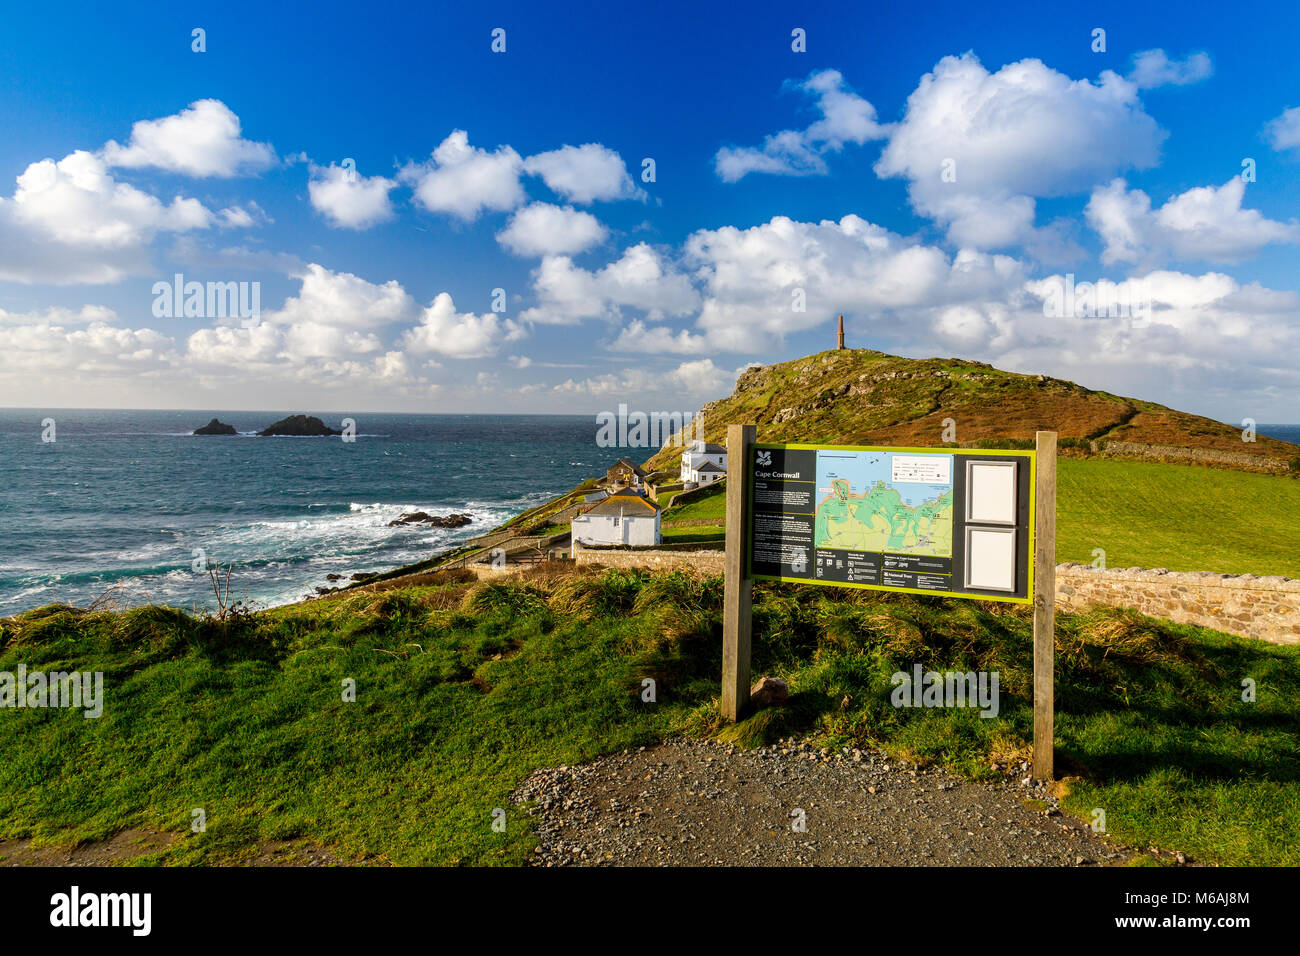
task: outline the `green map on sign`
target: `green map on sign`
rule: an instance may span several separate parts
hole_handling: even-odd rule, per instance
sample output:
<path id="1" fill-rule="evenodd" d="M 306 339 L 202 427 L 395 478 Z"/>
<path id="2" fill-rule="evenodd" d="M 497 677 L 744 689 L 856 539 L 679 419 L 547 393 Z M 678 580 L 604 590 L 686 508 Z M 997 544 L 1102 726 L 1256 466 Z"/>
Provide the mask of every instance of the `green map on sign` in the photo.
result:
<path id="1" fill-rule="evenodd" d="M 889 457 L 864 457 L 851 463 L 840 459 L 818 464 L 818 488 L 830 487 L 830 492 L 818 502 L 815 513 L 814 544 L 816 548 L 909 554 L 948 558 L 952 556 L 953 516 L 953 490 L 949 483 L 895 482 L 889 479 Z"/>

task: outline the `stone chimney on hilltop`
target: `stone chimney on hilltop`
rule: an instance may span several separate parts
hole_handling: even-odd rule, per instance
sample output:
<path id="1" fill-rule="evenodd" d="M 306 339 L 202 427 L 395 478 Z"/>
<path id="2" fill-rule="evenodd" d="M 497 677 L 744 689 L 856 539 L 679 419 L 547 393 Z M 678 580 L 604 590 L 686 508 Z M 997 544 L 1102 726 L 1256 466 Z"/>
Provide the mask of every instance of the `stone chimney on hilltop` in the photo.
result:
<path id="1" fill-rule="evenodd" d="M 844 320 L 843 315 L 840 315 L 838 319 L 838 328 L 836 349 L 841 350 L 845 349 L 844 327 Z"/>

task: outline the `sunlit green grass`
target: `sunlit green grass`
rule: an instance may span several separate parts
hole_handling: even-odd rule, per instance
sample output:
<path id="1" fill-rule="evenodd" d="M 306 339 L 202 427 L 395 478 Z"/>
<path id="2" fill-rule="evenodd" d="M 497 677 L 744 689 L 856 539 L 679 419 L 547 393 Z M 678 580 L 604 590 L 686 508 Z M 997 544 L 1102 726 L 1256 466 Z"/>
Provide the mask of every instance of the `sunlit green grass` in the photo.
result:
<path id="1" fill-rule="evenodd" d="M 612 619 L 598 627 L 546 613 L 520 615 L 511 607 L 485 608 L 470 617 L 458 612 L 429 612 L 414 594 L 355 598 L 327 612 L 312 608 L 269 615 L 253 629 L 253 658 L 224 659 L 194 645 L 200 626 L 164 612 L 136 612 L 116 647 L 118 623 L 108 616 L 52 616 L 43 630 L 66 636 L 4 648 L 0 669 L 13 670 L 20 659 L 33 668 L 104 670 L 107 700 L 102 718 L 87 721 L 78 711 L 0 710 L 0 837 L 31 836 L 60 843 L 104 837 L 131 825 L 185 834 L 165 858 L 169 863 L 223 862 L 250 857 L 261 842 L 299 835 L 333 848 L 343 859 L 409 864 L 520 863 L 534 847 L 520 813 L 506 799 L 510 790 L 533 768 L 572 762 L 651 741 L 683 717 L 682 687 L 666 690 L 653 710 L 640 703 L 641 675 L 654 670 L 633 651 L 637 621 Z M 189 833 L 194 808 L 206 812 L 206 833 Z M 495 808 L 507 809 L 505 834 L 491 830 Z M 343 702 L 343 680 L 356 680 L 356 702 Z M 163 649 L 153 650 L 149 633 L 168 632 Z M 694 703 L 710 688 L 698 683 L 689 697 Z"/>
<path id="2" fill-rule="evenodd" d="M 726 535 L 725 528 L 721 525 L 688 525 L 677 527 L 661 527 L 661 537 L 664 543 L 712 542 L 716 542 L 720 549 L 725 542 Z"/>
<path id="3" fill-rule="evenodd" d="M 507 795 L 532 769 L 579 761 L 679 733 L 718 735 L 750 745 L 797 733 L 831 745 L 877 745 L 908 759 L 942 764 L 973 778 L 997 778 L 1030 754 L 1033 620 L 1027 607 L 776 584 L 755 589 L 754 672 L 787 678 L 792 702 L 725 728 L 717 715 L 722 581 L 627 571 L 537 571 L 502 582 L 469 583 L 454 572 L 428 587 L 337 596 L 224 625 L 161 608 L 93 614 L 54 607 L 0 622 L 0 669 L 103 670 L 107 701 L 98 721 L 69 710 L 0 710 L 0 839 L 27 837 L 62 846 L 136 826 L 170 831 L 180 839 L 149 862 L 208 863 L 248 861 L 269 841 L 308 838 L 350 862 L 516 864 L 529 858 L 535 839 Z M 1111 609 L 1057 617 L 1057 766 L 1070 785 L 1066 806 L 1088 820 L 1094 807 L 1106 810 L 1108 831 L 1132 843 L 1182 850 L 1200 861 L 1300 865 L 1300 648 L 1282 648 Z M 925 669 L 999 672 L 999 716 L 985 720 L 973 709 L 897 709 L 890 703 L 893 673 Z M 206 812 L 207 832 L 189 832 L 195 808 Z M 491 829 L 495 808 L 506 809 L 506 832 Z M 1256 703 L 1240 699 L 1245 678 L 1255 681 Z M 356 681 L 356 702 L 343 701 L 343 681 Z M 655 681 L 656 702 L 641 700 L 646 679 Z"/>
<path id="4" fill-rule="evenodd" d="M 1300 577 L 1300 479 L 1186 465 L 1101 459 L 1061 459 L 1058 464 L 1058 561 L 1092 562 L 1094 549 L 1104 549 L 1107 567 L 1162 567 L 1176 570 Z"/>
<path id="5" fill-rule="evenodd" d="M 717 519 L 720 525 L 725 522 L 726 504 L 725 485 L 716 485 L 697 498 L 684 502 L 665 511 L 662 517 L 666 521 Z"/>

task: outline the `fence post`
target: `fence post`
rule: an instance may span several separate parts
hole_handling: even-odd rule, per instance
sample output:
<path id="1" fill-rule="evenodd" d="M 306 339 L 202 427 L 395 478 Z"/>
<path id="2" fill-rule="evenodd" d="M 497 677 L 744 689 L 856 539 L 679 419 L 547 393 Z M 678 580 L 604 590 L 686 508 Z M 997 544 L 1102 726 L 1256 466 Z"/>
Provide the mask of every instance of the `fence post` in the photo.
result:
<path id="1" fill-rule="evenodd" d="M 748 535 L 747 474 L 750 449 L 756 439 L 755 425 L 729 425 L 727 435 L 726 541 L 724 573 L 724 617 L 721 709 L 724 720 L 735 722 L 742 717 L 748 704 L 751 672 L 752 584 L 748 577 L 745 550 Z"/>
<path id="2" fill-rule="evenodd" d="M 1054 633 L 1055 629 L 1056 497 L 1057 432 L 1039 430 L 1036 434 L 1036 457 L 1034 587 L 1033 707 L 1034 711 L 1032 777 L 1050 782 L 1054 774 Z"/>

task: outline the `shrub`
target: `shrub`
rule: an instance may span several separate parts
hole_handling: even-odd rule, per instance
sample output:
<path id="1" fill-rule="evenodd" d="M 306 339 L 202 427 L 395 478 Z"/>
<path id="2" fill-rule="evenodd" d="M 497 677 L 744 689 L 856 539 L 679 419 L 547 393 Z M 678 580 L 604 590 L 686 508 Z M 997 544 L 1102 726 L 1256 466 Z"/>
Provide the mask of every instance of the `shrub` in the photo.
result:
<path id="1" fill-rule="evenodd" d="M 588 617 L 596 615 L 624 613 L 632 610 L 638 593 L 649 576 L 646 572 L 615 569 L 609 569 L 597 577 L 576 578 L 560 586 L 551 597 L 551 607 L 559 613 Z"/>
<path id="2" fill-rule="evenodd" d="M 470 589 L 463 599 L 461 606 L 462 610 L 482 612 L 501 610 L 507 611 L 517 616 L 523 616 L 546 609 L 545 596 L 540 590 L 531 586 L 520 586 L 513 583 L 485 582 Z"/>

